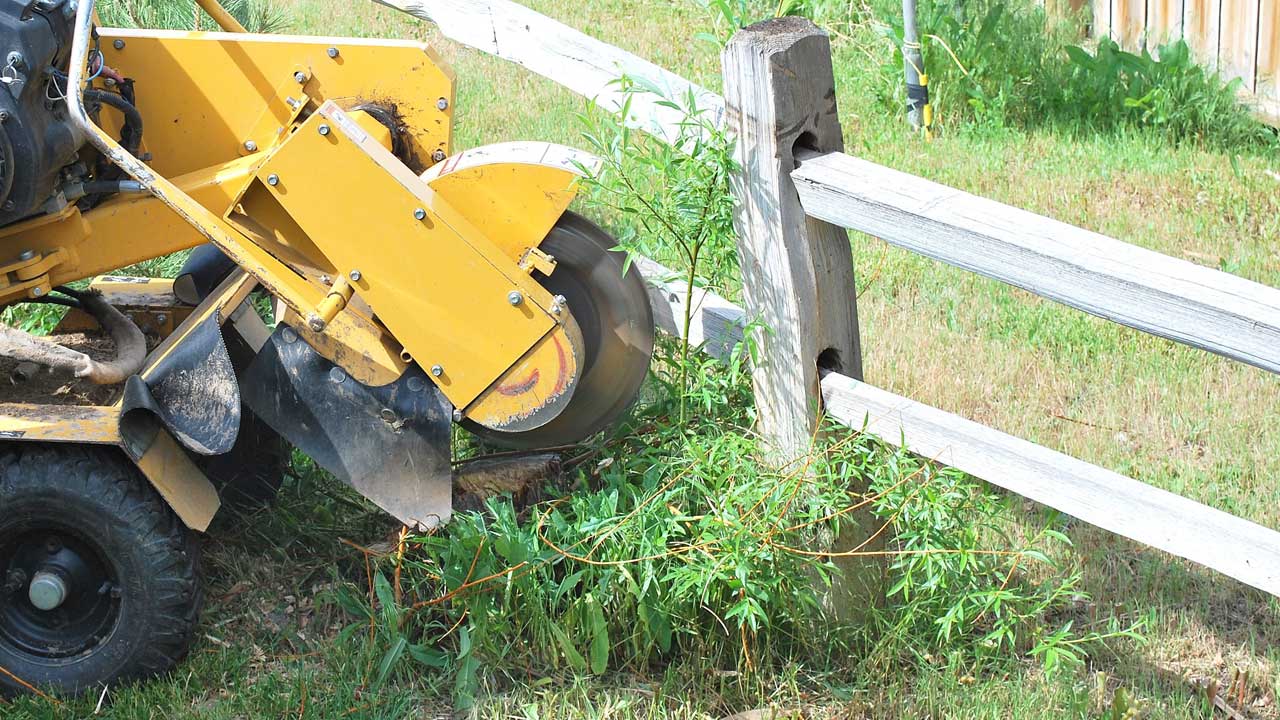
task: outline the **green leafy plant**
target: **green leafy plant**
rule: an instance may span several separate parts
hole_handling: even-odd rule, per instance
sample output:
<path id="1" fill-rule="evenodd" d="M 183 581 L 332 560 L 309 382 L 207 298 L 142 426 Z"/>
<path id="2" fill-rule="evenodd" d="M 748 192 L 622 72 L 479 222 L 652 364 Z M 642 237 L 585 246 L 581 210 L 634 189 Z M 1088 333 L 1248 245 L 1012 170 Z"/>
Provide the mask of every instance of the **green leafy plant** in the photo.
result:
<path id="1" fill-rule="evenodd" d="M 903 471 L 880 473 L 871 486 L 876 495 L 875 512 L 893 528 L 890 597 L 894 603 L 885 618 L 887 628 L 880 650 L 910 647 L 918 653 L 922 639 L 935 651 L 965 650 L 976 659 L 991 661 L 1024 653 L 1041 660 L 1048 674 L 1081 666 L 1088 647 L 1117 638 L 1137 639 L 1141 622 L 1122 627 L 1112 619 L 1104 627 L 1078 632 L 1071 618 L 1050 629 L 1043 627 L 1049 617 L 1087 599 L 1077 588 L 1079 576 L 1049 572 L 1043 580 L 1033 580 L 1029 572 L 1034 566 L 1054 570 L 1049 555 L 1053 548 L 1071 544 L 1052 516 L 1018 534 L 1012 534 L 1008 504 L 982 484 L 960 472 L 925 464 L 912 471 L 916 481 L 884 485 L 885 480 L 904 477 Z M 885 463 L 904 463 L 901 457 L 889 456 Z"/>
<path id="2" fill-rule="evenodd" d="M 1070 62 L 1070 73 L 1062 87 L 1061 104 L 1079 108 L 1079 122 L 1102 129 L 1128 125 L 1152 127 L 1175 141 L 1194 141 L 1222 148 L 1275 144 L 1275 134 L 1250 116 L 1237 97 L 1242 83 L 1238 78 L 1227 81 L 1196 63 L 1186 42 L 1179 40 L 1161 46 L 1154 55 L 1145 47 L 1138 53 L 1125 52 L 1111 38 L 1103 38 L 1093 54 L 1078 46 L 1067 46 L 1064 51 Z"/>
<path id="3" fill-rule="evenodd" d="M 617 82 L 626 98 L 617 116 L 590 105 L 580 118 L 587 147 L 604 161 L 601 169 L 584 180 L 592 203 L 626 223 L 619 237 L 619 251 L 675 261 L 684 269 L 685 296 L 682 337 L 688 339 L 698 288 L 713 287 L 722 291 L 738 275 L 732 218 L 733 201 L 728 182 L 735 169 L 732 138 L 697 106 L 694 94 L 673 100 L 641 80 L 624 78 Z M 656 104 L 684 115 L 672 143 L 653 142 L 620 122 L 617 117 L 630 117 L 633 98 L 641 94 L 654 97 Z M 684 399 L 689 389 L 690 346 L 682 342 L 679 360 L 675 363 L 681 420 L 686 418 Z"/>

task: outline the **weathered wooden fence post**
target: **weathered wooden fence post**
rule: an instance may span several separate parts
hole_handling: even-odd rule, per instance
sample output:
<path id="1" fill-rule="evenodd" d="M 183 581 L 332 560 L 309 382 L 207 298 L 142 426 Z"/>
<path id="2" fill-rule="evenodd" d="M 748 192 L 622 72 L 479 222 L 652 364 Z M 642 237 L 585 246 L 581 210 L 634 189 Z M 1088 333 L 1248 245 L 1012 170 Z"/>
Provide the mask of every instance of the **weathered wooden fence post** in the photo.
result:
<path id="1" fill-rule="evenodd" d="M 727 45 L 722 58 L 728 123 L 738 136 L 736 155 L 740 168 L 732 181 L 736 202 L 735 218 L 747 315 L 767 328 L 757 336 L 761 352 L 752 372 L 760 429 L 776 459 L 785 463 L 809 453 L 820 412 L 819 365 L 857 379 L 862 375 L 854 270 L 847 230 L 806 216 L 791 177 L 799 154 L 843 151 L 843 138 L 838 118 L 829 40 L 825 33 L 806 19 L 786 17 L 761 22 L 739 31 Z M 883 590 L 881 558 L 843 558 L 845 578 L 830 604 L 842 617 L 855 618 L 860 607 L 880 601 Z M 855 518 L 859 526 L 837 541 L 835 550 L 862 544 L 873 529 L 870 513 Z"/>

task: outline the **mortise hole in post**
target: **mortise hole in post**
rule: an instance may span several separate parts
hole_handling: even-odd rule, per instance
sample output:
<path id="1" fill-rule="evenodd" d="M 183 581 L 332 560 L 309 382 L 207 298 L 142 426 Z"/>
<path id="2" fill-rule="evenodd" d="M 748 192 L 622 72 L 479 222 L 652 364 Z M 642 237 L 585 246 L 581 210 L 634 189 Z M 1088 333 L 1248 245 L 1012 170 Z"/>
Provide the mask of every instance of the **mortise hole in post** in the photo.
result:
<path id="1" fill-rule="evenodd" d="M 818 355 L 817 364 L 820 371 L 829 371 L 844 374 L 843 364 L 838 350 L 834 348 L 827 348 Z"/>
<path id="2" fill-rule="evenodd" d="M 791 148 L 791 156 L 794 164 L 797 168 L 804 160 L 821 153 L 817 148 L 817 136 L 811 131 L 805 131 L 798 136 Z"/>

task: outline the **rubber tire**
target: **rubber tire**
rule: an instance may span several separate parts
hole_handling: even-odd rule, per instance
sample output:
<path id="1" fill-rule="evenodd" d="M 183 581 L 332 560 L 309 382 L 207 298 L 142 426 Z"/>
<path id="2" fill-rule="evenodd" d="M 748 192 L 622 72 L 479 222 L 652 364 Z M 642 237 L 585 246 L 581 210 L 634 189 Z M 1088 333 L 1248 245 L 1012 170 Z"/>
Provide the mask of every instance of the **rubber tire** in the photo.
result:
<path id="1" fill-rule="evenodd" d="M 199 553 L 197 540 L 132 464 L 117 449 L 74 445 L 0 444 L 0 547 L 6 535 L 51 522 L 93 540 L 122 582 L 121 608 L 114 630 L 102 644 L 74 658 L 53 661 L 25 654 L 0 639 L 0 666 L 38 688 L 73 694 L 106 685 L 114 686 L 166 673 L 186 656 L 194 636 L 203 597 L 198 575 Z M 0 692 L 13 695 L 26 689 L 0 672 Z"/>

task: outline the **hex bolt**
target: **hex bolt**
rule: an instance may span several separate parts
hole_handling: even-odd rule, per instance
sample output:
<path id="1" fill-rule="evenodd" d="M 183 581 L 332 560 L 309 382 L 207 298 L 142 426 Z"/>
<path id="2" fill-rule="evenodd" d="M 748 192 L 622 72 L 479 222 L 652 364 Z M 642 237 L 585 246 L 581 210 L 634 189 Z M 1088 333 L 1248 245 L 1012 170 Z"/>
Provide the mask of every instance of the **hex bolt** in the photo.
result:
<path id="1" fill-rule="evenodd" d="M 512 306 L 517 306 L 521 304 L 524 298 L 522 294 L 518 291 L 513 290 L 508 294 L 507 299 Z"/>
<path id="2" fill-rule="evenodd" d="M 454 422 L 460 422 L 463 420 L 464 416 L 463 412 L 458 409 L 454 409 L 452 416 Z"/>
<path id="3" fill-rule="evenodd" d="M 163 313 L 159 313 L 155 315 L 155 319 L 156 323 L 160 325 L 164 325 L 168 320 L 167 314 Z"/>
<path id="4" fill-rule="evenodd" d="M 40 287 L 32 287 L 32 293 L 33 297 L 40 297 L 44 295 L 44 290 Z"/>
<path id="5" fill-rule="evenodd" d="M 0 110 L 0 123 L 7 122 L 10 117 L 10 113 L 6 110 Z"/>
<path id="6" fill-rule="evenodd" d="M 449 102 L 447 98 L 442 97 L 437 100 L 436 105 L 439 110 L 443 111 L 447 109 L 449 105 Z"/>
<path id="7" fill-rule="evenodd" d="M 325 329 L 326 325 L 325 321 L 318 316 L 311 316 L 308 320 L 308 327 L 315 332 L 321 332 Z"/>
<path id="8" fill-rule="evenodd" d="M 328 57 L 335 59 L 339 57 L 340 53 L 339 48 L 335 47 L 329 47 L 327 50 Z"/>
<path id="9" fill-rule="evenodd" d="M 432 366 L 430 370 L 431 374 L 435 377 L 439 377 L 443 375 L 444 370 L 442 366 L 437 364 Z"/>
<path id="10" fill-rule="evenodd" d="M 346 380 L 346 374 L 340 367 L 335 367 L 330 370 L 329 375 L 331 382 L 336 384 L 340 384 Z"/>
<path id="11" fill-rule="evenodd" d="M 252 140 L 249 140 L 244 142 L 244 148 L 249 152 L 256 152 L 258 149 L 257 143 Z"/>
<path id="12" fill-rule="evenodd" d="M 27 574 L 21 569 L 13 569 L 8 574 L 5 583 L 0 589 L 0 595 L 8 595 L 18 591 L 27 584 Z"/>
<path id="13" fill-rule="evenodd" d="M 426 213 L 425 209 L 421 208 L 416 208 L 413 212 L 414 218 L 420 221 L 426 219 Z"/>
<path id="14" fill-rule="evenodd" d="M 350 279 L 354 282 L 360 281 L 362 277 L 361 271 L 357 269 L 353 269 L 349 274 Z"/>
<path id="15" fill-rule="evenodd" d="M 268 176 L 267 181 L 268 185 L 273 186 L 273 187 L 279 185 L 280 179 L 278 175 L 273 173 Z"/>
<path id="16" fill-rule="evenodd" d="M 307 80 L 307 74 L 301 71 L 296 71 L 293 77 L 295 81 L 300 84 L 305 84 Z"/>
<path id="17" fill-rule="evenodd" d="M 329 125 L 325 124 L 321 124 L 318 129 L 319 134 L 322 136 L 328 136 L 330 133 L 330 129 Z"/>
<path id="18" fill-rule="evenodd" d="M 32 605 L 38 609 L 46 612 L 51 611 L 61 606 L 68 596 L 68 589 L 64 580 L 53 572 L 41 571 L 36 573 L 28 587 L 28 596 Z"/>
<path id="19" fill-rule="evenodd" d="M 27 261 L 31 260 L 35 258 L 35 252 L 32 250 L 23 250 L 19 256 L 19 260 L 23 261 Z"/>
<path id="20" fill-rule="evenodd" d="M 285 327 L 282 332 L 282 336 L 286 343 L 295 343 L 298 339 L 297 333 L 291 328 Z"/>
<path id="21" fill-rule="evenodd" d="M 123 50 L 126 45 L 125 41 L 122 39 L 117 39 L 113 41 L 113 45 L 114 49 L 119 50 Z"/>
<path id="22" fill-rule="evenodd" d="M 442 149 L 438 149 L 433 152 L 432 157 L 433 161 L 440 162 L 444 160 L 447 156 L 445 152 Z"/>

